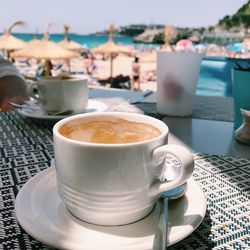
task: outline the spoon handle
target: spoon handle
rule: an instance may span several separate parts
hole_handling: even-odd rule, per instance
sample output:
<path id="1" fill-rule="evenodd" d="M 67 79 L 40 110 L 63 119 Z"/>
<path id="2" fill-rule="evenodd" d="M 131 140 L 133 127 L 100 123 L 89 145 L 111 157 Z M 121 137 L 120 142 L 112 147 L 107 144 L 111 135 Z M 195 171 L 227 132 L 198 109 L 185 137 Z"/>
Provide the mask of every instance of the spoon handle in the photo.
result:
<path id="1" fill-rule="evenodd" d="M 168 236 L 167 238 L 168 228 L 168 200 L 170 200 L 166 197 L 167 198 L 161 198 L 158 200 L 156 209 L 157 213 L 156 215 L 156 219 L 158 223 L 156 227 L 155 238 L 154 236 L 153 246 L 152 250 L 166 250 L 167 248 L 167 242 Z"/>
<path id="2" fill-rule="evenodd" d="M 163 220 L 162 231 L 163 229 L 162 236 L 162 249 L 165 250 L 167 249 L 168 239 L 168 203 L 169 199 L 168 198 L 164 198 L 163 201 Z"/>
<path id="3" fill-rule="evenodd" d="M 39 110 L 38 108 L 29 106 L 29 105 L 22 104 L 18 104 L 13 102 L 9 102 L 9 104 L 15 107 L 24 109 L 28 109 L 36 111 Z"/>

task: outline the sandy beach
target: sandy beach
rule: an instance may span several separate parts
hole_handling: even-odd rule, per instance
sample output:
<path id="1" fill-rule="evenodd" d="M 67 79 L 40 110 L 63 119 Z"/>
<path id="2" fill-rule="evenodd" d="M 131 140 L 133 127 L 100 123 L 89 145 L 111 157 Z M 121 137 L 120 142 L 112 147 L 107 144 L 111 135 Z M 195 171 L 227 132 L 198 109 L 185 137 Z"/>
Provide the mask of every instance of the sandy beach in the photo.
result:
<path id="1" fill-rule="evenodd" d="M 141 88 L 143 91 L 147 90 L 151 90 L 156 91 L 156 81 L 155 77 L 156 63 L 150 62 L 141 62 Z M 125 76 L 132 76 L 132 68 L 131 66 L 134 58 L 129 56 L 119 55 L 113 61 L 113 77 L 121 74 Z M 95 69 L 92 76 L 97 79 L 107 79 L 110 75 L 110 59 L 104 60 L 98 56 L 94 61 Z M 81 58 L 79 59 L 72 59 L 70 63 L 70 67 L 72 72 L 78 72 L 85 71 L 85 61 Z"/>
<path id="2" fill-rule="evenodd" d="M 141 90 L 144 91 L 149 90 L 156 91 L 156 63 L 152 62 L 140 62 L 141 70 L 140 81 L 141 79 Z M 120 75 L 132 77 L 132 64 L 134 57 L 122 55 L 118 55 L 117 57 L 113 59 L 113 77 Z M 98 79 L 107 79 L 110 75 L 110 70 L 111 66 L 110 62 L 110 58 L 103 60 L 101 56 L 97 56 L 94 60 L 95 69 L 91 76 L 95 80 L 93 81 L 98 81 Z M 27 77 L 35 77 L 37 71 L 39 67 L 39 65 L 36 60 L 30 59 L 28 66 L 25 59 L 17 59 L 15 62 L 15 66 L 19 69 L 22 74 Z M 86 74 L 87 72 L 86 68 L 87 68 L 86 62 L 83 57 L 78 57 L 70 60 L 70 72 L 73 74 Z M 68 67 L 64 60 L 52 60 L 53 68 L 51 71 L 52 75 L 55 76 L 59 74 L 63 71 L 68 71 Z M 60 65 L 64 65 L 61 68 Z"/>

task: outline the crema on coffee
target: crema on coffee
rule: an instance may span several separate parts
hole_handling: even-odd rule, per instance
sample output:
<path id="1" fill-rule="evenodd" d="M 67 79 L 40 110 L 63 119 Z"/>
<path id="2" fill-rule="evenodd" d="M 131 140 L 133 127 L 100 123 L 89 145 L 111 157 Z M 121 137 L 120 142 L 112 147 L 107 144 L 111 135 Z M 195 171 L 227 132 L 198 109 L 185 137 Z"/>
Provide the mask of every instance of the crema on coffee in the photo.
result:
<path id="1" fill-rule="evenodd" d="M 60 128 L 59 132 L 64 136 L 71 139 L 79 141 L 97 143 L 110 144 L 114 144 L 131 143 L 143 141 L 151 139 L 157 137 L 161 134 L 159 130 L 153 126 L 145 123 L 135 122 L 122 119 L 113 119 L 107 120 L 93 120 L 85 122 L 85 121 L 70 123 L 66 124 Z"/>

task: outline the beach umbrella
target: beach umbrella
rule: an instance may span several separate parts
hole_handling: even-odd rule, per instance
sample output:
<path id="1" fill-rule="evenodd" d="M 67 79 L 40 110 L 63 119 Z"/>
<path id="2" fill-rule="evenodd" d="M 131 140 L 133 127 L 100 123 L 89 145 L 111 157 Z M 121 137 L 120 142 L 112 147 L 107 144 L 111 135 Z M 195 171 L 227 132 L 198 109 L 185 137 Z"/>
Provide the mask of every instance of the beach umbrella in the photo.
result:
<path id="1" fill-rule="evenodd" d="M 177 34 L 176 28 L 175 27 L 171 25 L 169 25 L 165 26 L 164 34 L 165 36 L 165 42 L 160 51 L 165 51 L 169 52 L 173 50 L 170 44 L 171 40 L 175 38 Z M 141 57 L 141 61 L 147 63 L 156 62 L 156 51 L 153 52 L 147 55 L 142 58 Z"/>
<path id="2" fill-rule="evenodd" d="M 113 59 L 119 54 L 133 55 L 134 53 L 133 51 L 124 45 L 118 44 L 114 41 L 113 34 L 114 36 L 115 29 L 114 25 L 111 25 L 109 31 L 109 38 L 107 42 L 91 50 L 91 53 L 96 54 L 101 54 L 108 55 L 110 58 L 110 76 L 112 80 L 113 70 Z"/>
<path id="3" fill-rule="evenodd" d="M 25 23 L 21 21 L 16 21 L 18 22 L 13 23 L 4 33 L 1 37 L 0 35 L 0 49 L 5 50 L 6 50 L 7 54 L 7 58 L 9 58 L 9 55 L 10 51 L 16 50 L 25 47 L 26 43 L 20 39 L 19 39 L 11 34 L 12 28 L 18 25 L 22 25 Z"/>
<path id="4" fill-rule="evenodd" d="M 246 45 L 245 45 L 241 43 L 234 43 L 231 47 L 230 45 L 230 50 L 236 52 L 242 52 L 246 50 Z"/>
<path id="5" fill-rule="evenodd" d="M 38 38 L 38 30 L 37 28 L 34 38 L 26 43 L 26 46 L 32 46 L 30 45 L 35 44 L 39 43 L 40 40 Z"/>
<path id="6" fill-rule="evenodd" d="M 58 45 L 59 45 L 65 49 L 71 50 L 73 51 L 77 51 L 79 52 L 85 50 L 85 48 L 80 44 L 71 40 L 70 39 L 68 32 L 68 31 L 70 27 L 70 26 L 65 24 L 64 27 L 65 35 L 64 40 L 58 43 Z"/>
<path id="7" fill-rule="evenodd" d="M 165 38 L 165 43 L 163 47 L 162 46 L 161 51 L 169 51 L 169 52 L 173 50 L 170 44 L 171 40 L 175 38 L 176 38 L 177 33 L 176 28 L 172 25 L 168 25 L 166 26 L 165 27 L 165 32 L 164 30 Z"/>
<path id="8" fill-rule="evenodd" d="M 27 42 L 26 46 L 24 48 L 27 46 L 28 47 L 30 47 L 32 45 L 33 47 L 33 44 L 37 44 L 42 40 L 39 40 L 36 36 L 34 39 L 29 41 L 30 42 Z"/>
<path id="9" fill-rule="evenodd" d="M 186 39 L 183 39 L 179 40 L 176 44 L 176 48 L 177 52 L 179 50 L 188 50 L 193 49 L 193 44 L 191 40 Z"/>
<path id="10" fill-rule="evenodd" d="M 50 75 L 50 70 L 49 66 L 50 64 L 50 60 L 57 59 L 68 59 L 75 58 L 79 56 L 79 53 L 68 50 L 67 50 L 63 48 L 57 44 L 49 40 L 49 34 L 47 30 L 42 40 L 38 40 L 29 45 L 25 46 L 24 48 L 11 53 L 11 57 L 18 58 L 29 58 L 44 59 L 45 61 L 45 65 L 46 75 Z"/>

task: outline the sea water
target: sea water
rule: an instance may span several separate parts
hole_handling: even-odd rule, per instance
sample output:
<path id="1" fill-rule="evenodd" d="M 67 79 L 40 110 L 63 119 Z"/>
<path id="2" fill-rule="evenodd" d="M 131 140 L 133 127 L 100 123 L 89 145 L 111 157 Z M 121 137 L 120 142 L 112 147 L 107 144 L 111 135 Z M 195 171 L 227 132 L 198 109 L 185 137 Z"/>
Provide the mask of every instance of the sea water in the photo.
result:
<path id="1" fill-rule="evenodd" d="M 231 85 L 231 67 L 227 60 L 223 58 L 204 57 L 201 64 L 200 75 L 198 82 L 197 90 L 196 95 L 214 96 L 232 96 Z M 108 35 L 85 35 L 71 34 L 70 36 L 71 40 L 77 42 L 81 44 L 85 47 L 90 49 L 104 43 L 108 40 Z M 121 36 L 116 36 L 115 38 L 116 42 L 124 44 L 130 46 L 134 46 L 137 50 L 142 51 L 150 51 L 155 48 L 160 46 L 155 44 L 150 44 L 134 43 L 131 37 Z M 29 41 L 34 39 L 34 34 L 22 34 L 13 34 L 17 37 L 25 41 Z M 50 39 L 55 42 L 61 41 L 65 38 L 63 34 L 51 34 Z M 39 34 L 37 39 L 41 39 L 44 35 Z"/>
<path id="2" fill-rule="evenodd" d="M 108 39 L 108 35 L 88 35 L 70 34 L 70 39 L 84 46 L 85 47 L 90 49 L 107 42 Z M 138 49 L 143 46 L 145 46 L 145 48 L 152 48 L 156 46 L 157 45 L 153 45 L 137 44 L 133 43 L 133 41 L 131 37 L 123 36 L 116 36 L 115 39 L 116 42 L 125 44 L 126 45 L 132 45 L 136 47 Z M 25 41 L 29 41 L 33 39 L 34 39 L 35 35 L 33 34 L 28 34 L 14 33 L 15 36 Z M 50 39 L 55 42 L 58 42 L 63 40 L 64 38 L 64 34 L 50 34 Z M 42 34 L 38 34 L 37 38 L 40 39 L 44 36 Z"/>

